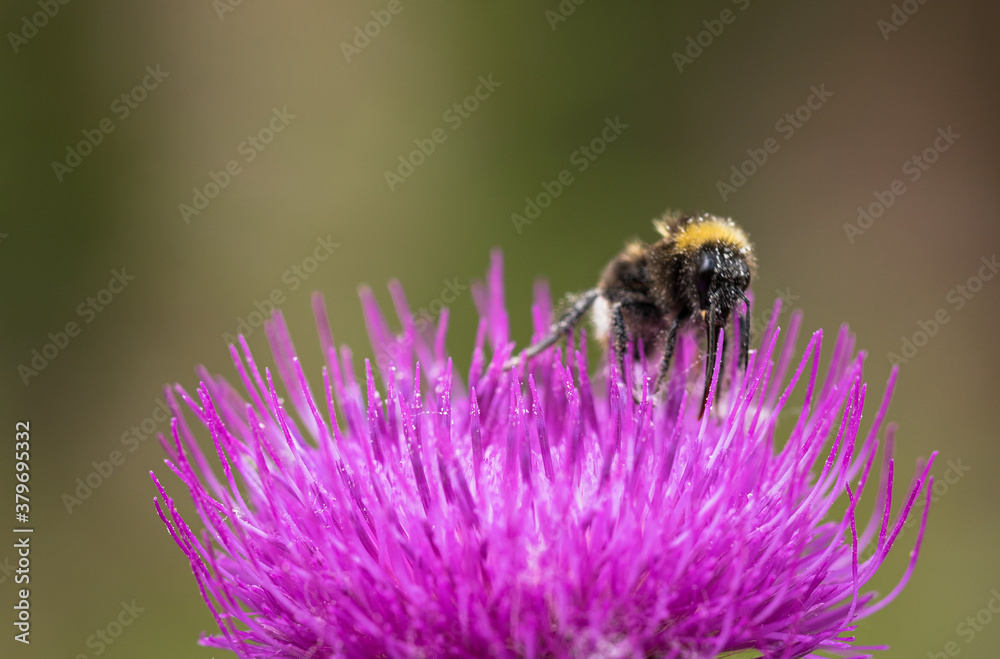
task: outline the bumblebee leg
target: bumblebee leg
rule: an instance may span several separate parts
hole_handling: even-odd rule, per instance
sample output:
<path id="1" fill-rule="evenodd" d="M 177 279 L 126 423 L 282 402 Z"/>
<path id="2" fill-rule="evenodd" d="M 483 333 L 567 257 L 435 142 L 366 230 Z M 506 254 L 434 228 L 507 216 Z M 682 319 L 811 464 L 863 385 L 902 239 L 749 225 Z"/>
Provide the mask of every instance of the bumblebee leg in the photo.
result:
<path id="1" fill-rule="evenodd" d="M 654 387 L 653 395 L 657 394 L 665 382 L 675 348 L 679 321 L 675 316 L 671 321 L 664 333 L 662 343 L 663 354 L 659 364 L 657 376 Z"/>
<path id="2" fill-rule="evenodd" d="M 713 378 L 717 349 L 717 345 L 718 339 L 716 309 L 715 301 L 713 299 L 709 306 L 706 320 L 707 320 L 706 364 L 705 387 L 701 403 L 698 419 L 702 418 L 705 412 Z"/>
<path id="3" fill-rule="evenodd" d="M 623 302 L 616 302 L 611 309 L 611 337 L 619 368 L 619 372 L 624 378 L 625 360 L 625 354 L 628 349 L 628 334 L 623 313 Z"/>
<path id="4" fill-rule="evenodd" d="M 725 367 L 730 345 L 733 341 L 733 334 L 735 330 L 735 325 L 731 330 L 728 319 L 723 315 L 718 322 L 722 327 L 724 338 L 721 350 L 720 366 L 721 370 L 719 376 L 720 383 L 725 372 Z"/>
<path id="5" fill-rule="evenodd" d="M 741 339 L 740 344 L 740 364 L 743 371 L 745 372 L 748 366 L 750 339 L 750 324 L 749 303 L 747 303 L 747 308 L 743 315 L 740 316 Z"/>
<path id="6" fill-rule="evenodd" d="M 646 299 L 638 298 L 626 298 L 613 306 L 611 312 L 611 333 L 610 338 L 613 342 L 613 347 L 617 355 L 618 366 L 624 377 L 625 370 L 625 356 L 628 348 L 629 330 L 637 347 L 641 341 L 644 346 L 650 346 L 659 336 L 656 331 L 662 319 L 662 315 L 659 310 Z M 633 398 L 637 404 L 641 403 L 641 395 L 642 389 L 641 384 L 633 390 Z M 626 312 L 629 317 L 629 325 L 625 321 Z"/>
<path id="7" fill-rule="evenodd" d="M 521 354 L 505 362 L 504 369 L 512 368 L 540 353 L 557 342 L 576 325 L 593 304 L 600 294 L 598 287 L 587 291 L 579 296 L 572 306 L 565 310 L 555 323 L 551 327 L 548 334 L 539 342 L 526 348 Z"/>

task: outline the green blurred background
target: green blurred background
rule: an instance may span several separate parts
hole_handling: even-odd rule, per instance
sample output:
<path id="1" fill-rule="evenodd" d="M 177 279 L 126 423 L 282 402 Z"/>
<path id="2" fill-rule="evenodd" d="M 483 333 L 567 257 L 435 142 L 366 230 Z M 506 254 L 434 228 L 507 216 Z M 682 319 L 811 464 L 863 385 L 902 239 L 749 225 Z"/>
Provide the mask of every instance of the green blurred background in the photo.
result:
<path id="1" fill-rule="evenodd" d="M 164 382 L 196 386 L 195 364 L 233 376 L 222 336 L 277 289 L 305 364 L 319 364 L 308 293 L 325 292 L 336 339 L 369 356 L 356 290 L 366 281 L 386 303 L 385 281 L 401 279 L 414 309 L 431 305 L 449 283 L 459 288 L 483 273 L 491 246 L 504 249 L 514 338 L 528 339 L 531 280 L 546 275 L 557 295 L 591 286 L 602 266 L 630 236 L 654 237 L 649 221 L 667 207 L 730 214 L 750 232 L 761 261 L 754 291 L 766 305 L 779 293 L 805 314 L 805 328 L 832 331 L 849 321 L 868 358 L 869 400 L 879 398 L 893 353 L 941 308 L 949 319 L 903 366 L 891 417 L 899 422 L 900 489 L 918 457 L 940 448 L 939 478 L 952 462 L 964 472 L 938 496 L 917 573 L 899 601 L 860 625 L 860 641 L 893 645 L 886 658 L 923 658 L 953 643 L 964 658 L 1000 657 L 1000 621 L 967 638 L 956 627 L 983 608 L 1000 584 L 1000 453 L 996 420 L 1000 281 L 987 281 L 958 308 L 957 292 L 998 249 L 998 10 L 994 2 L 911 1 L 894 16 L 890 2 L 561 2 L 505 2 L 262 2 L 67 3 L 34 31 L 23 22 L 42 10 L 36 1 L 12 0 L 0 6 L 2 93 L 0 97 L 0 254 L 1 426 L 12 443 L 15 420 L 31 420 L 33 444 L 33 644 L 15 644 L 7 621 L 0 656 L 94 657 L 86 640 L 133 600 L 144 610 L 102 657 L 228 657 L 194 644 L 213 625 L 185 561 L 154 514 L 149 469 L 164 470 L 155 441 L 140 443 L 89 498 L 68 513 L 63 498 L 154 412 Z M 466 290 L 451 305 L 450 349 L 466 367 L 477 318 Z M 26 385 L 17 370 L 70 320 L 83 331 Z M 532 223 L 516 228 L 511 218 L 566 168 L 575 179 Z M 722 196 L 717 185 L 770 137 L 780 146 L 741 187 Z M 404 180 L 390 186 L 384 174 L 440 127 L 446 139 Z M 135 279 L 88 323 L 76 310 L 123 269 Z M 950 127 L 959 137 L 913 182 L 901 167 Z M 570 158 L 615 119 L 628 127 L 581 173 Z M 180 211 L 232 159 L 240 172 L 197 216 Z M 68 173 L 52 166 L 107 117 L 113 129 Z M 898 178 L 906 190 L 860 234 L 844 230 Z M 792 134 L 777 122 L 806 102 L 813 86 L 833 94 Z M 447 111 L 475 91 L 481 76 L 500 84 L 460 124 Z M 915 533 L 908 532 L 876 585 L 885 593 L 901 573 Z M 362 48 L 346 49 L 361 28 L 390 5 L 399 12 Z M 292 268 L 309 266 L 319 238 L 341 245 L 302 282 Z M 260 152 L 244 141 L 269 126 L 275 111 L 287 112 L 280 132 Z M 702 31 L 723 30 L 686 63 L 677 58 Z M 12 492 L 12 450 L 0 451 L 0 492 Z M 3 620 L 12 618 L 14 583 L 1 573 Z M 149 73 L 159 70 L 124 115 L 123 100 Z M 264 362 L 265 343 L 259 330 L 248 339 Z M 0 559 L 15 552 L 4 539 Z"/>

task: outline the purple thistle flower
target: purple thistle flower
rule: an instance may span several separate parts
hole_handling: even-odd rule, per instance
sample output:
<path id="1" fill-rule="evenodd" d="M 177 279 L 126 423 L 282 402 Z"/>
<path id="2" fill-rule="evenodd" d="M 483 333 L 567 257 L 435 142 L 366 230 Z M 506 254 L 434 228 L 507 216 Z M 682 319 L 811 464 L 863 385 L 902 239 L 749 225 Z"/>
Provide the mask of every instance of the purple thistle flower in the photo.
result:
<path id="1" fill-rule="evenodd" d="M 863 354 L 853 354 L 853 336 L 841 329 L 825 377 L 819 378 L 820 331 L 814 334 L 789 378 L 801 316 L 795 314 L 779 351 L 779 331 L 771 321 L 745 375 L 728 368 L 728 387 L 712 386 L 711 411 L 698 421 L 698 401 L 688 397 L 688 372 L 701 373 L 695 338 L 682 339 L 663 404 L 652 404 L 646 378 L 640 405 L 633 402 L 631 369 L 620 375 L 612 358 L 590 379 L 584 346 L 548 350 L 514 373 L 500 366 L 511 353 L 500 254 L 495 252 L 486 282 L 472 288 L 481 317 L 467 381 L 456 376 L 445 350 L 446 309 L 432 337 L 418 332 L 399 283 L 389 286 L 404 331 L 394 336 L 369 290 L 362 291 L 362 303 L 375 354 L 395 357 L 381 369 L 382 390 L 367 360 L 363 379 L 355 378 L 350 351 L 334 344 L 322 296 L 313 299 L 325 361 L 319 397 L 308 384 L 280 312 L 266 327 L 283 393 L 269 369 L 262 374 L 243 340 L 230 348 L 243 391 L 202 370 L 196 399 L 177 386 L 166 395 L 174 415 L 171 440 L 161 436 L 171 470 L 186 484 L 205 530 L 197 536 L 156 478 L 158 514 L 188 559 L 222 635 L 203 638 L 202 644 L 232 650 L 242 657 L 701 658 L 749 648 L 775 659 L 851 654 L 877 649 L 851 646 L 857 620 L 878 611 L 897 596 L 913 572 L 928 515 L 933 457 L 918 467 L 903 504 L 893 506 L 893 426 L 878 439 L 897 374 L 893 371 L 874 421 L 861 435 Z M 862 590 L 886 558 L 923 489 L 923 518 L 908 567 L 894 590 L 882 598 Z M 805 388 L 805 401 L 792 430 L 777 436 L 778 419 L 795 387 Z M 533 319 L 536 337 L 545 333 L 553 316 L 547 287 L 536 286 Z M 182 405 L 211 435 L 220 468 L 202 452 L 182 411 Z M 860 529 L 854 513 L 866 488 L 875 490 L 874 513 Z M 880 479 L 869 478 L 881 443 Z"/>

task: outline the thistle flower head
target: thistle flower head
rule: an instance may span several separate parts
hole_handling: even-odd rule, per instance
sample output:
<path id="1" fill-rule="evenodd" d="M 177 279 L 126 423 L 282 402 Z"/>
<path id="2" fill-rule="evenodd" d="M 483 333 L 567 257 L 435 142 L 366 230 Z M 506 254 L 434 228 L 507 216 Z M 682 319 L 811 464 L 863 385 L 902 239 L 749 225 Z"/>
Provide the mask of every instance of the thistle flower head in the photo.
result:
<path id="1" fill-rule="evenodd" d="M 650 400 L 648 378 L 639 383 L 606 358 L 592 375 L 582 341 L 545 352 L 518 371 L 502 370 L 510 345 L 499 254 L 495 254 L 485 283 L 472 287 L 480 319 L 469 375 L 460 378 L 445 350 L 446 309 L 434 333 L 419 332 L 399 285 L 390 286 L 403 331 L 393 334 L 369 291 L 361 296 L 374 353 L 390 357 L 356 377 L 349 349 L 335 345 L 321 296 L 313 299 L 325 362 L 321 370 L 300 365 L 283 318 L 277 313 L 266 328 L 277 374 L 259 368 L 243 340 L 231 349 L 240 387 L 205 372 L 194 397 L 178 385 L 166 393 L 174 417 L 169 438 L 162 438 L 170 468 L 188 489 L 204 530 L 196 534 L 155 476 L 158 513 L 187 558 L 221 633 L 201 641 L 248 658 L 438 658 L 707 658 L 750 648 L 771 659 L 859 654 L 852 635 L 858 620 L 879 610 L 898 594 L 912 573 L 927 520 L 931 460 L 919 465 L 902 503 L 893 502 L 893 429 L 881 430 L 895 379 L 894 371 L 873 422 L 862 432 L 862 359 L 846 329 L 839 332 L 825 376 L 819 370 L 822 334 L 812 334 L 800 360 L 793 359 L 800 317 L 794 316 L 784 339 L 771 323 L 744 376 L 734 367 L 713 387 L 712 408 L 701 420 L 687 380 L 700 374 L 698 346 L 690 336 L 681 341 L 663 403 Z M 897 587 L 883 598 L 864 590 L 887 556 L 920 494 L 926 499 L 915 549 Z M 552 314 L 548 291 L 537 285 L 532 319 L 537 337 L 547 332 Z M 804 390 L 804 402 L 789 431 L 778 419 L 794 390 Z M 203 453 L 187 418 L 209 430 L 215 455 Z M 856 519 L 861 496 L 875 499 L 870 520 Z M 642 387 L 642 403 L 633 403 L 632 387 Z"/>

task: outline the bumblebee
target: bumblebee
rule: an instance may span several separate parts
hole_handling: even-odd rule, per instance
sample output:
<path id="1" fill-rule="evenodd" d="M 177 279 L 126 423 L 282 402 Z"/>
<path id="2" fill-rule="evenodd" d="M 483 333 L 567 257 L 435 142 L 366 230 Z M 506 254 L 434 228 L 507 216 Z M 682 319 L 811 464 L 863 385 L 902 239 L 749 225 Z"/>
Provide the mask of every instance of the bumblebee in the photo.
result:
<path id="1" fill-rule="evenodd" d="M 746 233 L 731 220 L 708 214 L 668 214 L 652 223 L 662 238 L 651 244 L 633 241 L 606 266 L 596 287 L 574 297 L 571 304 L 552 325 L 547 336 L 507 363 L 510 368 L 550 347 L 577 325 L 582 317 L 591 309 L 598 336 L 613 349 L 622 371 L 630 334 L 637 352 L 640 341 L 646 355 L 661 355 L 653 391 L 656 395 L 666 380 L 676 344 L 678 330 L 687 325 L 703 327 L 707 337 L 705 388 L 700 415 L 704 413 L 715 364 L 719 328 L 725 329 L 731 315 L 740 316 L 739 364 L 744 371 L 747 366 L 750 340 L 749 303 L 745 294 L 755 270 L 755 255 Z M 740 315 L 740 302 L 745 304 Z"/>

